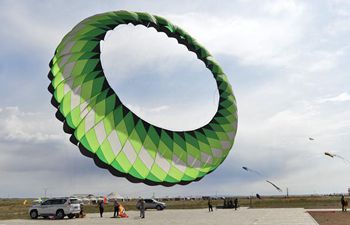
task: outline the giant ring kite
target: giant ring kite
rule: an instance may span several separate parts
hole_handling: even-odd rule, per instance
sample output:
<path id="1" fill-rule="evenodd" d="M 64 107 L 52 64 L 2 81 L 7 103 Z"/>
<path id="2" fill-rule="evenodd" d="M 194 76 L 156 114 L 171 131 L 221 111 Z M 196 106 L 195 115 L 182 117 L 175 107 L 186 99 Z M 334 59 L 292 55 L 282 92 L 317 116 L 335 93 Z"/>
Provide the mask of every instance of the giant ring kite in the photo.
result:
<path id="1" fill-rule="evenodd" d="M 95 15 L 83 20 L 70 31 L 59 44 L 50 63 L 50 71 L 48 76 L 51 81 L 49 89 L 53 96 L 51 102 L 57 109 L 56 117 L 64 123 L 64 131 L 71 134 L 70 141 L 78 146 L 82 154 L 92 158 L 97 166 L 107 169 L 114 175 L 126 177 L 130 182 L 142 182 L 149 185 L 158 185 L 171 186 L 175 184 L 187 184 L 193 181 L 197 181 L 214 170 L 224 161 L 233 145 L 237 127 L 237 111 L 235 98 L 227 78 L 223 71 L 207 50 L 186 32 L 162 17 L 142 12 L 116 11 Z M 103 71 L 100 56 L 100 41 L 104 39 L 107 31 L 112 30 L 119 25 L 128 23 L 154 28 L 159 32 L 163 32 L 169 37 L 175 38 L 179 44 L 185 45 L 189 51 L 194 52 L 197 56 L 213 74 L 219 93 L 219 103 L 216 113 L 209 123 L 199 129 L 188 131 L 172 131 L 158 127 L 147 122 L 140 118 L 123 104 L 109 84 Z"/>

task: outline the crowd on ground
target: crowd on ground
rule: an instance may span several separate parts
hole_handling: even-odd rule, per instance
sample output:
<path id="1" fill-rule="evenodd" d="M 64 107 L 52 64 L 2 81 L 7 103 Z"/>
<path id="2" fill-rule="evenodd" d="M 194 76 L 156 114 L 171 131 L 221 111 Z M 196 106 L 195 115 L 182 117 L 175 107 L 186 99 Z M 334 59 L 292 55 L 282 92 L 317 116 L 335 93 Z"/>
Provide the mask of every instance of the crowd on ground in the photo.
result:
<path id="1" fill-rule="evenodd" d="M 125 212 L 125 208 L 116 200 L 114 200 L 114 211 L 113 218 L 128 218 L 128 216 Z M 224 199 L 224 203 L 223 208 L 232 208 L 236 210 L 239 206 L 238 200 L 236 197 L 234 200 L 230 199 Z M 136 207 L 140 212 L 140 218 L 143 219 L 145 218 L 145 209 L 146 211 L 145 204 L 145 200 L 140 198 L 137 202 Z M 98 203 L 99 210 L 100 214 L 100 217 L 103 217 L 104 210 L 104 206 L 107 202 L 103 200 L 99 200 Z M 213 207 L 210 197 L 208 200 L 208 206 L 209 212 L 213 212 Z"/>
<path id="2" fill-rule="evenodd" d="M 116 200 L 114 200 L 113 205 L 114 211 L 113 218 L 128 218 L 128 214 L 127 216 L 126 211 L 122 204 L 121 204 Z M 106 203 L 107 202 L 103 200 L 99 200 L 97 205 L 98 205 L 100 216 L 101 217 L 103 217 L 104 209 L 104 207 Z"/>
<path id="3" fill-rule="evenodd" d="M 125 211 L 125 209 L 122 204 L 121 204 L 116 200 L 115 199 L 113 204 L 114 206 L 114 211 L 113 218 L 128 218 L 128 216 Z M 140 212 L 140 218 L 145 218 L 145 203 L 144 199 L 139 199 L 136 205 Z M 98 203 L 99 211 L 101 219 L 103 217 L 104 209 L 106 202 L 105 200 L 99 200 Z"/>
<path id="4" fill-rule="evenodd" d="M 239 206 L 238 199 L 238 198 L 233 199 L 235 200 L 229 199 L 224 199 L 224 201 L 223 206 L 220 206 L 220 208 L 234 208 L 236 211 Z M 208 198 L 208 208 L 209 212 L 213 212 L 213 206 L 210 198 Z M 217 207 L 218 209 L 218 206 Z"/>

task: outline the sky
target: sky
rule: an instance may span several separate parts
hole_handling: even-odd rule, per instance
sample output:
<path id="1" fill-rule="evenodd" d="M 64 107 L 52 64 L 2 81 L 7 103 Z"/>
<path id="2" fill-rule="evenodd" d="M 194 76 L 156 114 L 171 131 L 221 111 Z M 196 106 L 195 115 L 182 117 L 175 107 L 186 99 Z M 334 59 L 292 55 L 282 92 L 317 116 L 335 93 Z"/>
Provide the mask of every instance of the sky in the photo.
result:
<path id="1" fill-rule="evenodd" d="M 285 191 L 288 186 L 289 194 L 312 194 L 345 193 L 350 186 L 349 165 L 339 159 L 327 157 L 322 153 L 328 151 L 350 159 L 350 88 L 349 64 L 350 50 L 350 2 L 345 0 L 313 1 L 223 0 L 219 1 L 199 0 L 142 1 L 127 0 L 34 1 L 30 0 L 14 1 L 0 0 L 2 26 L 0 33 L 0 197 L 42 197 L 46 188 L 48 196 L 63 196 L 79 193 L 91 193 L 103 195 L 114 191 L 129 197 L 216 195 L 270 195 L 281 194 L 256 174 L 245 172 L 242 166 L 258 170 Z M 47 91 L 49 63 L 60 40 L 78 23 L 85 18 L 98 13 L 118 10 L 143 11 L 165 17 L 188 32 L 209 50 L 227 75 L 237 100 L 238 114 L 238 130 L 235 143 L 228 157 L 219 168 L 201 180 L 185 186 L 164 187 L 130 183 L 125 179 L 112 176 L 108 171 L 96 167 L 92 160 L 82 155 L 76 147 L 69 142 L 69 136 L 63 132 L 62 123 L 55 118 L 55 108 L 50 104 L 51 94 Z M 175 41 L 154 30 L 139 26 L 123 25 L 108 33 L 101 45 L 101 60 L 107 79 L 124 104 L 143 119 L 161 127 L 174 130 L 191 130 L 205 125 L 215 114 L 218 102 L 218 96 L 215 81 L 202 62 Z"/>

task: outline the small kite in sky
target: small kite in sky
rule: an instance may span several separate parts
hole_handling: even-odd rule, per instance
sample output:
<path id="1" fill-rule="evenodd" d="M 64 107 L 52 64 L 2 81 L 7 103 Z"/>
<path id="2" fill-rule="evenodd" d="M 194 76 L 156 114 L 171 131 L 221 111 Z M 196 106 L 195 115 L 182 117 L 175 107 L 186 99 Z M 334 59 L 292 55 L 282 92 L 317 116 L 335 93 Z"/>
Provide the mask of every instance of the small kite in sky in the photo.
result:
<path id="1" fill-rule="evenodd" d="M 267 177 L 261 173 L 257 171 L 244 166 L 242 168 L 247 171 L 250 172 L 254 173 L 262 177 Z M 279 191 L 282 192 L 282 189 L 280 188 L 276 185 L 270 181 L 268 180 L 265 181 L 267 182 L 273 186 Z"/>
<path id="2" fill-rule="evenodd" d="M 281 188 L 280 188 L 276 185 L 270 181 L 268 180 L 265 181 L 269 183 L 276 188 L 279 192 L 283 192 Z"/>
<path id="3" fill-rule="evenodd" d="M 316 140 L 314 138 L 310 137 L 309 138 L 310 141 Z"/>
<path id="4" fill-rule="evenodd" d="M 323 153 L 328 156 L 333 158 L 335 155 L 328 152 Z"/>
<path id="5" fill-rule="evenodd" d="M 254 173 L 260 176 L 264 176 L 259 172 L 257 171 L 244 166 L 242 168 L 247 171 L 250 172 Z"/>
<path id="6" fill-rule="evenodd" d="M 332 158 L 336 157 L 341 159 L 346 163 L 350 164 L 350 161 L 339 155 L 332 153 L 328 152 L 324 152 L 325 155 L 331 157 Z"/>
<path id="7" fill-rule="evenodd" d="M 259 199 L 261 199 L 261 197 L 257 192 L 256 197 Z"/>

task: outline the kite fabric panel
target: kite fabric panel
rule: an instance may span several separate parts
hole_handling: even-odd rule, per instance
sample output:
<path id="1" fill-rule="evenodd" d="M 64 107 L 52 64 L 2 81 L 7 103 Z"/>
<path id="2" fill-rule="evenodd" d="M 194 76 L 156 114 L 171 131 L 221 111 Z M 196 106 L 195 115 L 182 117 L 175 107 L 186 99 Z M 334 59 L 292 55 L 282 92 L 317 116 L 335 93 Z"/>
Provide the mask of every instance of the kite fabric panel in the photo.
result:
<path id="1" fill-rule="evenodd" d="M 132 182 L 142 182 L 149 185 L 158 185 L 171 186 L 175 184 L 187 184 L 193 181 L 197 181 L 214 170 L 224 161 L 233 145 L 237 127 L 237 111 L 235 98 L 227 78 L 223 71 L 207 50 L 183 30 L 161 17 L 142 12 L 116 11 L 95 15 L 85 19 L 75 26 L 60 42 L 50 63 L 50 71 L 48 76 L 51 81 L 49 89 L 53 96 L 51 102 L 57 109 L 56 117 L 63 122 L 64 131 L 71 134 L 71 142 L 77 145 L 83 154 L 94 159 L 96 165 L 109 170 L 113 175 L 125 177 Z M 179 44 L 185 45 L 189 51 L 194 52 L 198 57 L 212 73 L 217 85 L 220 97 L 217 112 L 208 124 L 195 130 L 187 131 L 172 131 L 155 126 L 141 119 L 123 104 L 109 84 L 105 76 L 101 63 L 100 54 L 100 41 L 104 39 L 107 31 L 112 30 L 120 24 L 130 24 L 155 28 L 159 32 L 165 33 L 168 37 L 175 38 Z"/>

